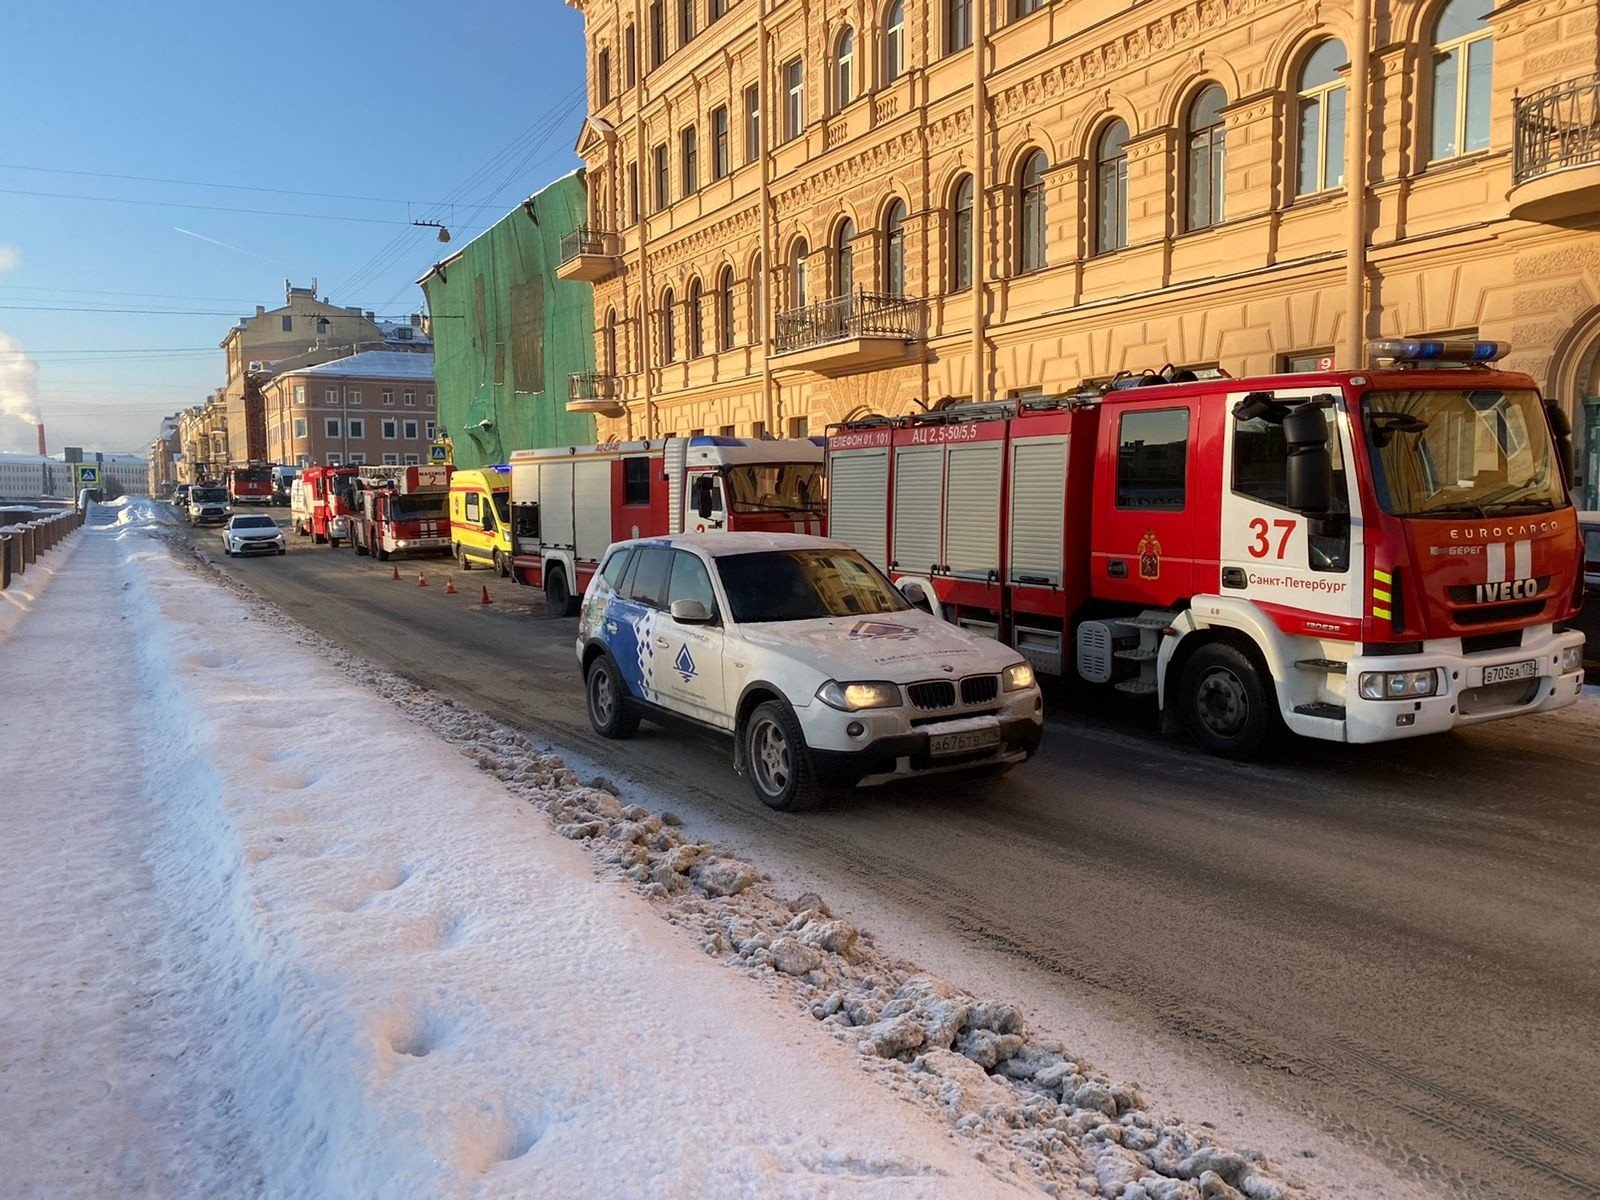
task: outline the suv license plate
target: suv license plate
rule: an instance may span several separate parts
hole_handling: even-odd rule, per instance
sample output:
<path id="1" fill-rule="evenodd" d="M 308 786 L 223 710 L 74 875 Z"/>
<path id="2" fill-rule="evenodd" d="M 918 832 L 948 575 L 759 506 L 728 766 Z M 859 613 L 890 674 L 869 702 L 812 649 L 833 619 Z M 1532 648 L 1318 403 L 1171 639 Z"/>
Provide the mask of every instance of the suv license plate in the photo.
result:
<path id="1" fill-rule="evenodd" d="M 1483 684 L 1487 685 L 1534 678 L 1537 673 L 1538 665 L 1537 660 L 1528 660 L 1517 663 L 1495 666 L 1486 666 L 1483 670 Z"/>
<path id="2" fill-rule="evenodd" d="M 944 756 L 968 753 L 997 746 L 1000 742 L 1000 731 L 997 727 L 929 735 L 928 752 L 931 756 Z"/>

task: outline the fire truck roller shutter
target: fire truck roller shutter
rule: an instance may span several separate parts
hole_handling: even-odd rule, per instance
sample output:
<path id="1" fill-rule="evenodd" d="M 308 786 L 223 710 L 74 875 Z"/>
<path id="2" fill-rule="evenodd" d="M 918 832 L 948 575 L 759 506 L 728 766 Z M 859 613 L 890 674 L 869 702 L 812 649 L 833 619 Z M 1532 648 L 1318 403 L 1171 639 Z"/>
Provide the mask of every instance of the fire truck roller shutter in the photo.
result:
<path id="1" fill-rule="evenodd" d="M 545 546 L 572 547 L 575 543 L 573 496 L 573 462 L 560 460 L 544 463 L 539 474 L 541 522 L 541 540 Z"/>
<path id="2" fill-rule="evenodd" d="M 943 509 L 944 446 L 899 448 L 896 453 L 894 479 L 894 536 L 890 562 L 900 571 L 921 573 L 935 570 L 942 564 L 940 528 Z"/>
<path id="3" fill-rule="evenodd" d="M 953 575 L 983 580 L 993 577 L 998 580 L 1003 443 L 996 441 L 964 446 L 952 446 L 947 449 L 947 474 L 945 492 L 945 534 L 944 563 Z"/>
<path id="4" fill-rule="evenodd" d="M 1012 442 L 1009 548 L 1007 559 L 1007 576 L 1009 583 L 1036 586 L 1058 586 L 1062 579 L 1067 447 L 1066 436 L 1019 440 Z"/>
<path id="5" fill-rule="evenodd" d="M 668 480 L 668 532 L 676 534 L 684 531 L 686 519 L 684 494 L 687 458 L 688 440 L 683 438 L 670 438 L 665 443 L 663 451 L 663 470 Z"/>
<path id="6" fill-rule="evenodd" d="M 574 544 L 576 560 L 595 562 L 602 556 L 612 540 L 611 488 L 613 459 L 597 459 L 577 462 L 574 466 Z M 576 580 L 567 581 L 575 586 Z"/>
<path id="7" fill-rule="evenodd" d="M 887 518 L 889 450 L 882 448 L 839 453 L 832 456 L 829 466 L 829 536 L 849 544 L 882 570 L 887 570 Z"/>

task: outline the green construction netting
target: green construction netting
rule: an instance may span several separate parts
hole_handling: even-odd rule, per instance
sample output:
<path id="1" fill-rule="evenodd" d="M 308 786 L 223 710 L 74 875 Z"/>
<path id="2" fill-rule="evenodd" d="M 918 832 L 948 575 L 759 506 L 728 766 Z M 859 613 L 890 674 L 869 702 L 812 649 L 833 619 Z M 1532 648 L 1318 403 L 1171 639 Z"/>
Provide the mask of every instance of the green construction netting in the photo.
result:
<path id="1" fill-rule="evenodd" d="M 422 281 L 432 319 L 439 421 L 453 439 L 455 464 L 466 469 L 506 461 L 513 450 L 594 442 L 596 434 L 592 415 L 566 413 L 569 375 L 594 370 L 592 285 L 556 279 L 560 238 L 585 221 L 588 209 L 582 172 L 557 180 L 481 234 Z"/>

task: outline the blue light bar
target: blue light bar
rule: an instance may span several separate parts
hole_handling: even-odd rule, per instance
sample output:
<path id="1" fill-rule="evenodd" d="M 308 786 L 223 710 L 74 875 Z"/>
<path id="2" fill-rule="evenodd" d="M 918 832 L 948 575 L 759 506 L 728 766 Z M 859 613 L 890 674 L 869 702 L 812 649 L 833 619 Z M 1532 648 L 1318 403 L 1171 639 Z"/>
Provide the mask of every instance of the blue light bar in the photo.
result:
<path id="1" fill-rule="evenodd" d="M 689 439 L 689 446 L 740 446 L 746 444 L 743 439 L 718 435 L 706 435 L 702 434 L 694 436 Z"/>
<path id="2" fill-rule="evenodd" d="M 1508 343 L 1495 341 L 1479 341 L 1467 339 L 1380 339 L 1367 342 L 1368 356 L 1375 360 L 1389 360 L 1404 364 L 1429 363 L 1490 363 L 1504 357 L 1512 349 Z"/>

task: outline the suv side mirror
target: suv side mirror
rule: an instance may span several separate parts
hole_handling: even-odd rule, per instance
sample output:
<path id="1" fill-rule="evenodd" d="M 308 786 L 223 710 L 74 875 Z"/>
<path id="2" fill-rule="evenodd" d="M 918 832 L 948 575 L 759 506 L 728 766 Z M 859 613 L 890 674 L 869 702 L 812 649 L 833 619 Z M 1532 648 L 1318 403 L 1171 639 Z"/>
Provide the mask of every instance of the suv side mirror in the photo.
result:
<path id="1" fill-rule="evenodd" d="M 712 615 L 703 602 L 697 599 L 682 599 L 670 603 L 670 614 L 674 620 L 682 624 L 704 624 L 712 622 Z"/>
<path id="2" fill-rule="evenodd" d="M 1328 444 L 1327 424 L 1321 406 L 1308 404 L 1297 407 L 1283 418 L 1282 426 L 1287 448 L 1286 473 L 1286 505 L 1295 511 L 1314 516 L 1326 514 L 1332 506 L 1332 459 Z"/>

